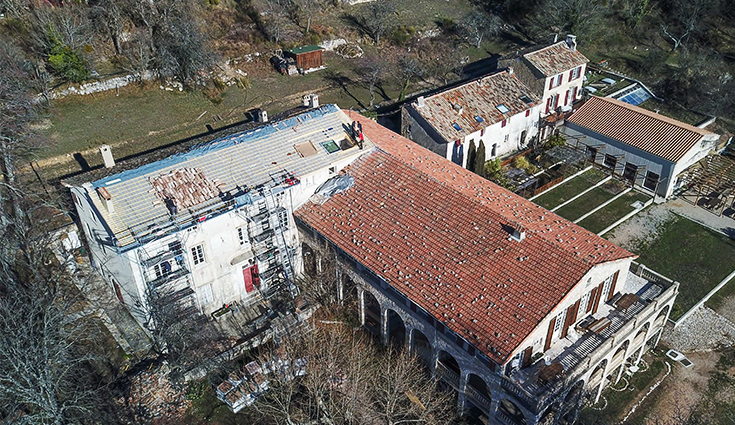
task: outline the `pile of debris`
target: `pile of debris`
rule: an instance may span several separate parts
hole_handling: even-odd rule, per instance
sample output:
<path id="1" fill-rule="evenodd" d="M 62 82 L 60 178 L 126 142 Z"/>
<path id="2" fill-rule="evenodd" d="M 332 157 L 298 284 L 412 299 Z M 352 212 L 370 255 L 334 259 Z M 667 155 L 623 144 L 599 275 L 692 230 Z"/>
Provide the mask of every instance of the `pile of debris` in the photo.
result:
<path id="1" fill-rule="evenodd" d="M 184 389 L 177 389 L 168 377 L 169 369 L 165 365 L 156 369 L 149 369 L 136 375 L 131 378 L 129 393 L 126 400 L 121 400 L 131 410 L 134 417 L 134 423 L 145 423 L 157 418 L 171 418 L 182 417 L 190 405 L 190 401 L 187 400 Z"/>

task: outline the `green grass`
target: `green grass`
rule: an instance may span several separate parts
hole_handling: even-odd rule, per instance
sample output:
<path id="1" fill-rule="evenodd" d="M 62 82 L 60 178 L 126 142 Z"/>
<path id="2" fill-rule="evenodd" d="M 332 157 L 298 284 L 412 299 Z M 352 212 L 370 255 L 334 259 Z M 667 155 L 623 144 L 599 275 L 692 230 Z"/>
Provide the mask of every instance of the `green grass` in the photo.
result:
<path id="1" fill-rule="evenodd" d="M 696 407 L 692 415 L 693 419 L 692 423 L 703 424 L 733 424 L 733 412 L 735 412 L 735 378 L 733 375 L 732 370 L 735 365 L 735 350 L 728 348 L 722 352 L 715 369 L 710 374 L 710 378 L 707 389 L 702 393 L 702 399 Z"/>
<path id="2" fill-rule="evenodd" d="M 691 111 L 670 103 L 664 102 L 654 99 L 650 99 L 638 105 L 641 107 L 653 111 L 658 111 L 658 113 L 691 125 L 697 125 L 708 117 L 704 115 Z"/>
<path id="3" fill-rule="evenodd" d="M 637 201 L 646 202 L 650 197 L 639 192 L 634 191 L 630 191 L 593 214 L 578 223 L 578 224 L 594 233 L 598 233 L 614 223 L 635 209 L 630 205 Z"/>
<path id="4" fill-rule="evenodd" d="M 648 361 L 650 365 L 648 369 L 642 372 L 637 373 L 628 378 L 630 381 L 627 389 L 623 391 L 615 391 L 609 387 L 603 391 L 602 397 L 604 397 L 607 403 L 604 409 L 600 410 L 595 410 L 589 407 L 581 411 L 577 423 L 585 424 L 604 423 L 616 423 L 612 418 L 619 419 L 628 411 L 630 405 L 636 400 L 644 395 L 648 390 L 660 377 L 665 368 L 664 362 L 658 358 L 654 357 L 648 353 L 644 358 Z M 638 411 L 625 424 L 632 424 L 645 423 L 645 411 Z M 597 406 L 602 407 L 605 402 L 601 399 Z M 621 381 L 616 387 L 620 387 L 625 384 Z"/>
<path id="5" fill-rule="evenodd" d="M 550 209 L 555 207 L 572 198 L 590 187 L 605 178 L 605 174 L 598 170 L 593 168 L 573 179 L 562 183 L 552 188 L 537 198 L 532 201 L 545 208 Z"/>
<path id="6" fill-rule="evenodd" d="M 701 299 L 735 268 L 735 241 L 685 218 L 678 217 L 662 226 L 655 240 L 638 248 L 639 261 L 654 270 L 680 283 L 679 294 L 671 316 L 673 320 L 677 319 Z M 728 292 L 733 290 L 726 285 Z"/>
<path id="7" fill-rule="evenodd" d="M 195 400 L 192 400 L 191 405 L 187 411 L 183 423 L 194 425 L 205 424 L 250 425 L 258 422 L 259 417 L 251 406 L 245 408 L 237 414 L 233 413 L 229 409 L 223 402 L 216 398 L 214 391 L 209 385 L 202 395 Z"/>
<path id="8" fill-rule="evenodd" d="M 555 211 L 559 215 L 569 220 L 574 221 L 611 198 L 621 191 L 620 183 L 614 180 L 610 180 L 601 186 L 597 187 L 580 197 L 570 203 Z"/>

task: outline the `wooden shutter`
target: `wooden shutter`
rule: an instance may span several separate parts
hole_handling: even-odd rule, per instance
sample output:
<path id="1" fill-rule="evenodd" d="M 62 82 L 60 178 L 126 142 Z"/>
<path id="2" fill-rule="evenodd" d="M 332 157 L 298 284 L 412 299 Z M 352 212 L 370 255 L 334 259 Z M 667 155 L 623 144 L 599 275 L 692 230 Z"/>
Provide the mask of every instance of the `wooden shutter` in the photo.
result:
<path id="1" fill-rule="evenodd" d="M 577 302 L 568 308 L 565 322 L 564 326 L 562 330 L 562 338 L 566 337 L 569 327 L 576 322 L 577 315 L 581 300 L 577 300 Z"/>
<path id="2" fill-rule="evenodd" d="M 522 368 L 526 368 L 526 367 L 530 366 L 532 357 L 533 348 L 534 347 L 530 346 L 524 350 L 523 355 L 522 364 Z"/>
<path id="3" fill-rule="evenodd" d="M 556 321 L 556 317 L 555 317 L 550 321 L 548 330 L 544 347 L 544 351 L 548 350 L 551 344 L 551 340 L 553 336 L 553 333 Z"/>
<path id="4" fill-rule="evenodd" d="M 595 294 L 594 304 L 592 312 L 593 315 L 597 312 L 601 296 L 603 290 L 604 282 L 603 282 L 596 288 L 595 289 L 596 293 Z"/>
<path id="5" fill-rule="evenodd" d="M 578 89 L 578 87 L 574 87 L 573 91 L 572 102 L 577 99 Z"/>
<path id="6" fill-rule="evenodd" d="M 548 114 L 550 111 L 551 105 L 553 98 L 553 96 L 552 96 L 548 98 L 546 106 L 546 113 Z"/>
<path id="7" fill-rule="evenodd" d="M 614 292 L 615 294 L 615 289 L 619 274 L 619 271 L 616 271 L 613 277 L 612 283 L 606 301 L 608 301 L 613 298 Z"/>
<path id="8" fill-rule="evenodd" d="M 551 77 L 550 82 L 549 89 L 552 89 L 554 86 L 554 81 L 556 77 Z"/>
<path id="9" fill-rule="evenodd" d="M 585 313 L 588 313 L 593 309 L 596 296 L 596 292 L 597 288 L 595 288 L 591 291 L 590 295 L 589 299 L 588 299 Z"/>
<path id="10" fill-rule="evenodd" d="M 572 69 L 571 71 L 570 69 L 569 76 L 569 81 L 571 82 L 573 79 L 574 69 Z"/>
<path id="11" fill-rule="evenodd" d="M 572 89 L 568 89 L 566 92 L 565 97 L 564 106 L 567 106 L 569 102 L 569 98 L 571 90 Z"/>

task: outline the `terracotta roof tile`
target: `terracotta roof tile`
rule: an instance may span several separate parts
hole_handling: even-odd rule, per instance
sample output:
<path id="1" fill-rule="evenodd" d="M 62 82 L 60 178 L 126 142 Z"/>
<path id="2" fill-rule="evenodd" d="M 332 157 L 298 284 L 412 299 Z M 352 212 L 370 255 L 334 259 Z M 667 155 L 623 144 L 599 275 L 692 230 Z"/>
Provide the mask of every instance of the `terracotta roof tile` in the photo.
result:
<path id="1" fill-rule="evenodd" d="M 548 77 L 564 72 L 585 64 L 590 61 L 584 55 L 577 50 L 572 50 L 565 41 L 561 41 L 543 48 L 522 55 L 544 75 Z"/>
<path id="2" fill-rule="evenodd" d="M 419 108 L 415 104 L 411 105 L 448 141 L 453 141 L 527 110 L 540 102 L 539 98 L 513 74 L 502 71 L 451 89 L 446 90 L 426 98 L 425 105 Z M 508 113 L 502 113 L 497 107 L 502 104 L 508 108 Z M 458 125 L 461 130 L 455 129 L 454 124 Z M 454 108 L 461 108 L 461 114 Z M 483 121 L 477 122 L 478 115 Z M 521 99 L 525 95 L 525 100 Z"/>
<path id="3" fill-rule="evenodd" d="M 355 187 L 331 198 L 322 205 L 308 203 L 295 212 L 298 218 L 331 240 L 347 253 L 367 267 L 498 363 L 505 363 L 511 354 L 595 263 L 631 257 L 630 253 L 509 192 L 437 156 L 371 121 L 360 118 L 366 135 L 381 149 L 362 157 L 343 171 L 355 177 Z M 507 224 L 524 226 L 528 235 L 521 241 L 511 240 Z"/>
<path id="4" fill-rule="evenodd" d="M 593 97 L 570 117 L 567 121 L 594 131 L 598 133 L 670 161 L 677 162 L 699 142 L 703 136 L 713 134 L 705 130 L 612 98 Z"/>

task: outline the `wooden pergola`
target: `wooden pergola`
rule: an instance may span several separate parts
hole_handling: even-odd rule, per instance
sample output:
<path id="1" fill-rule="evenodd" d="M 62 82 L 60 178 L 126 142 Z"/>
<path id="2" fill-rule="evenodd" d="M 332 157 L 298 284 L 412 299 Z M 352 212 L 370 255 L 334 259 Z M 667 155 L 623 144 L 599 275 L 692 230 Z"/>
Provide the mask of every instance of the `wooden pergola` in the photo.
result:
<path id="1" fill-rule="evenodd" d="M 697 191 L 697 195 L 694 204 L 699 205 L 699 200 L 706 197 L 706 201 L 700 206 L 717 213 L 721 216 L 727 206 L 732 205 L 732 200 L 735 196 L 735 158 L 731 155 L 708 155 L 687 171 L 684 177 L 689 183 L 689 188 Z"/>

